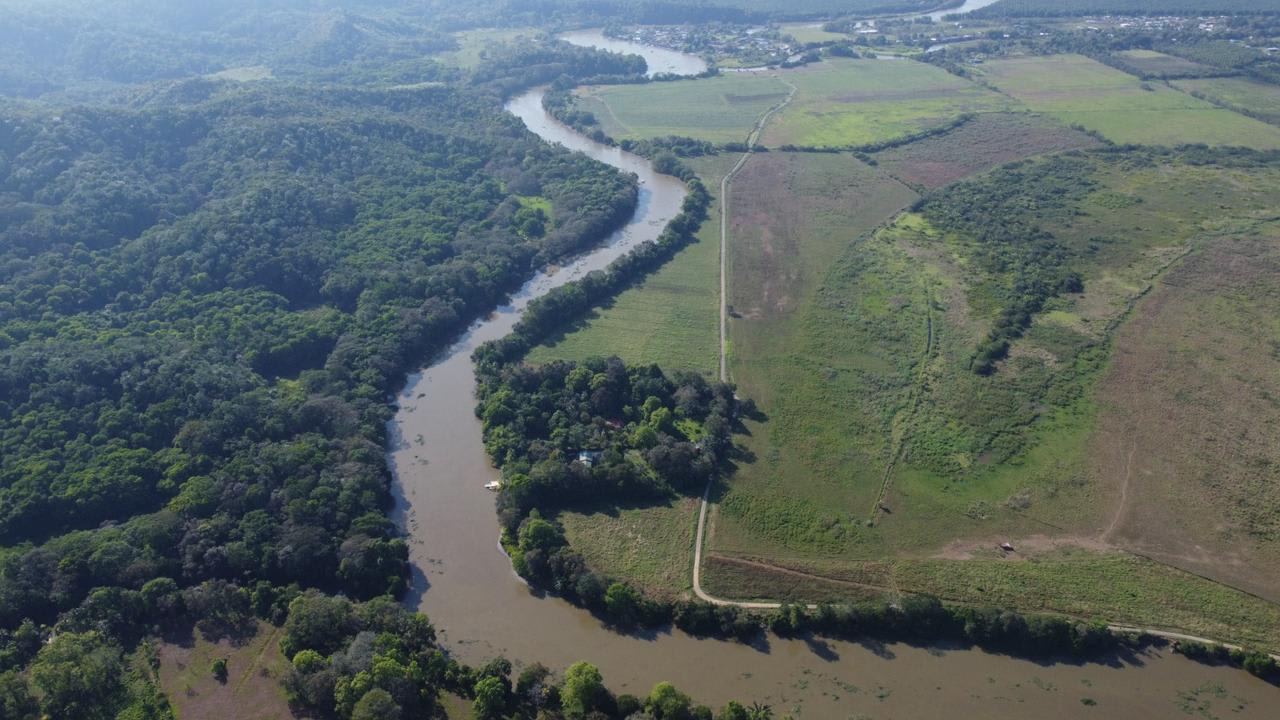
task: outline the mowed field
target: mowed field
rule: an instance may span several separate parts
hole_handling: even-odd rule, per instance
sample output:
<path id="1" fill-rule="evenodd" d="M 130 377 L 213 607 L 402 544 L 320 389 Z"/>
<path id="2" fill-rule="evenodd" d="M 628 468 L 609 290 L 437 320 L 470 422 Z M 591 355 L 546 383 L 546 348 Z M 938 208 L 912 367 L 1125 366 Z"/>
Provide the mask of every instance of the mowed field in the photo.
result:
<path id="1" fill-rule="evenodd" d="M 981 75 L 994 86 L 1015 97 L 1032 110 L 1050 115 L 1068 124 L 1077 124 L 1100 133 L 1113 142 L 1160 145 L 1200 143 L 1215 146 L 1227 145 L 1267 149 L 1280 148 L 1280 128 L 1238 114 L 1157 83 L 1144 83 L 1135 77 L 1079 55 L 1057 55 L 1015 58 L 991 61 L 982 66 Z"/>
<path id="2" fill-rule="evenodd" d="M 578 361 L 603 354 L 615 354 L 630 363 L 658 363 L 668 370 L 690 370 L 714 377 L 718 368 L 718 333 L 720 210 L 717 198 L 709 208 L 709 217 L 699 232 L 697 241 L 682 250 L 660 270 L 619 295 L 607 306 L 594 311 L 583 321 L 569 328 L 529 354 L 529 362 L 541 363 L 557 359 Z M 719 193 L 720 181 L 740 156 L 731 152 L 720 155 L 686 160 L 696 170 L 714 196 Z"/>
<path id="3" fill-rule="evenodd" d="M 1253 117 L 1275 124 L 1280 124 L 1280 87 L 1244 77 L 1177 80 L 1173 82 L 1175 86 L 1189 93 L 1198 93 L 1216 104 L 1250 113 Z"/>
<path id="4" fill-rule="evenodd" d="M 679 135 L 716 143 L 745 142 L 760 117 L 787 97 L 789 88 L 772 73 L 728 73 L 714 78 L 630 85 L 588 87 L 579 90 L 578 108 L 593 113 L 606 133 L 616 139 L 642 139 Z"/>
<path id="5" fill-rule="evenodd" d="M 945 124 L 963 114 L 1004 111 L 1016 108 L 1016 102 L 932 65 L 909 60 L 857 60 L 834 58 L 790 71 L 781 76 L 798 88 L 794 100 L 769 126 L 763 137 L 764 144 L 771 147 L 789 144 L 804 146 L 837 147 L 865 145 L 893 139 Z"/>

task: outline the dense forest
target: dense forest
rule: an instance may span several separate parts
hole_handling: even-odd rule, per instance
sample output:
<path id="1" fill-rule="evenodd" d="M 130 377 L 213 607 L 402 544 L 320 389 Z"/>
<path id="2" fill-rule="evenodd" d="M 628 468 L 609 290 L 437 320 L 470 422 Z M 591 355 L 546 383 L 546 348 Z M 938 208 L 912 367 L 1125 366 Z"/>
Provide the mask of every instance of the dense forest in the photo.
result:
<path id="1" fill-rule="evenodd" d="M 246 606 L 279 623 L 298 588 L 316 588 L 361 600 L 400 593 L 407 575 L 407 548 L 387 518 L 389 478 L 384 457 L 387 397 L 407 372 L 535 270 L 605 236 L 630 215 L 638 198 L 635 178 L 540 141 L 500 107 L 514 88 L 560 76 L 643 72 L 643 61 L 555 44 L 533 51 L 499 54 L 472 77 L 369 89 L 332 84 L 252 83 L 191 79 L 136 87 L 127 102 L 104 105 L 0 104 L 0 673 L 7 718 L 30 714 L 6 705 L 37 687 L 41 710 L 59 718 L 108 717 L 124 702 L 143 717 L 163 717 L 163 702 L 146 683 L 129 680 L 121 653 L 175 617 L 191 620 Z M 73 680 L 75 705 L 59 705 L 57 688 Z"/>
<path id="2" fill-rule="evenodd" d="M 345 83 L 362 74 L 395 72 L 421 75 L 432 72 L 425 56 L 456 46 L 449 31 L 478 27 L 583 27 L 613 23 L 673 24 L 711 21 L 758 22 L 779 18 L 820 18 L 856 12 L 880 13 L 925 11 L 950 4 L 945 0 L 705 0 L 690 3 L 667 0 L 427 0 L 224 0 L 214 3 L 162 0 L 45 0 L 0 0 L 0 95 L 30 97 L 47 96 L 116 101 L 133 84 L 247 70 L 255 77 L 321 78 Z"/>

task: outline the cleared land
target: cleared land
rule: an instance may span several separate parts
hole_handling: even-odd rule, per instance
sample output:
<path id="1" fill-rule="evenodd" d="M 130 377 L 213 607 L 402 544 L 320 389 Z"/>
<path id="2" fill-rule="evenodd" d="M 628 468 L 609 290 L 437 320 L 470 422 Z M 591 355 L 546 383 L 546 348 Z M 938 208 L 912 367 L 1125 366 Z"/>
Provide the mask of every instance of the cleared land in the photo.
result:
<path id="1" fill-rule="evenodd" d="M 457 49 L 441 53 L 434 57 L 442 63 L 465 69 L 472 69 L 478 66 L 486 56 L 487 49 L 497 44 L 535 37 L 543 31 L 535 28 L 488 28 L 469 30 L 455 33 L 454 37 L 458 45 Z"/>
<path id="2" fill-rule="evenodd" d="M 832 59 L 788 72 L 784 77 L 798 88 L 794 101 L 770 125 L 762 138 L 767 146 L 786 145 L 841 147 L 881 142 L 942 125 L 965 113 L 1007 111 L 1017 105 L 1009 99 L 931 65 L 907 60 L 866 60 Z"/>
<path id="3" fill-rule="evenodd" d="M 579 90 L 578 108 L 593 113 L 607 134 L 617 139 L 641 139 L 679 135 L 717 143 L 744 142 L 760 116 L 786 98 L 789 88 L 772 74 L 758 73 L 728 73 L 714 78 L 630 85 L 592 87 Z"/>
<path id="4" fill-rule="evenodd" d="M 1236 111 L 1246 113 L 1258 119 L 1274 124 L 1280 124 L 1280 86 L 1275 85 L 1244 77 L 1192 79 L 1174 81 L 1175 86 L 1189 93 L 1197 94 L 1214 103 Z"/>
<path id="5" fill-rule="evenodd" d="M 1007 59 L 988 62 L 981 71 L 985 79 L 1001 90 L 1019 99 L 1034 111 L 1046 113 L 1068 124 L 1076 124 L 1098 132 L 1114 142 L 1159 145 L 1202 143 L 1213 146 L 1230 145 L 1267 149 L 1280 148 L 1280 129 L 1222 108 L 1159 84 L 1145 83 L 1130 75 L 1079 55 L 1058 55 Z"/>
<path id="6" fill-rule="evenodd" d="M 1098 433 L 1091 443 L 1092 470 L 1101 480 L 1125 484 L 1124 504 L 1117 509 L 1110 531 L 1112 541 L 1154 558 L 1241 587 L 1280 603 L 1280 443 L 1280 375 L 1276 372 L 1280 346 L 1280 225 L 1273 223 L 1261 232 L 1215 238 L 1164 278 L 1117 336 L 1115 360 L 1098 388 L 1103 401 Z"/>
<path id="7" fill-rule="evenodd" d="M 713 377 L 718 366 L 717 329 L 719 254 L 719 207 L 717 198 L 709 208 L 710 216 L 699 232 L 697 241 L 682 250 L 660 270 L 617 297 L 609 306 L 596 310 L 586 319 L 531 352 L 528 359 L 537 364 L 557 359 L 580 360 L 603 354 L 615 354 L 629 363 L 657 363 L 669 370 L 693 370 Z M 721 178 L 738 158 L 736 154 L 727 153 L 722 155 L 688 160 L 713 193 L 718 193 Z"/>
<path id="8" fill-rule="evenodd" d="M 235 642 L 228 639 L 212 642 L 199 636 L 166 642 L 158 647 L 160 684 L 173 706 L 177 717 L 183 720 L 218 720 L 235 717 L 239 720 L 283 720 L 295 718 L 289 708 L 281 681 L 291 666 L 279 649 L 280 629 L 261 623 L 256 634 Z M 228 681 L 221 684 L 211 673 L 211 663 L 218 658 L 227 659 Z"/>
<path id="9" fill-rule="evenodd" d="M 1110 543 L 1106 531 L 1122 498 L 1122 474 L 1099 474 L 1088 458 L 1097 438 L 1115 434 L 1100 425 L 1097 383 L 1113 328 L 1161 271 L 1184 254 L 1276 207 L 1276 170 L 1199 167 L 1170 162 L 1109 162 L 1105 156 L 1078 156 L 1058 177 L 1087 177 L 1092 184 L 1076 203 L 1036 211 L 1035 218 L 1059 238 L 1084 276 L 1086 291 L 1053 301 L 993 377 L 981 377 L 968 370 L 968 359 L 995 311 L 989 292 L 1002 280 L 979 271 L 973 240 L 934 230 L 922 217 L 910 214 L 853 247 L 830 266 L 811 302 L 796 305 L 789 331 L 742 319 L 733 324 L 734 378 L 770 418 L 764 423 L 748 423 L 747 456 L 721 499 L 709 550 L 723 559 L 706 566 L 708 591 L 732 590 L 715 577 L 724 564 L 737 576 L 752 572 L 747 560 L 840 577 L 835 568 L 895 558 L 895 572 L 868 585 L 921 591 L 969 601 L 1006 599 L 1029 610 L 1037 604 L 1017 601 L 1019 582 L 1035 583 L 1034 597 L 1076 598 L 1061 612 L 1094 612 L 1126 621 L 1142 620 L 1134 609 L 1153 596 L 1128 597 L 1106 580 L 1118 549 L 1127 547 L 1120 532 Z M 1010 575 L 1001 595 L 983 595 L 974 564 L 1008 538 L 1037 560 L 1035 578 Z M 1264 502 L 1254 455 L 1218 456 L 1212 461 L 1233 463 L 1248 499 Z M 1194 488 L 1203 480 L 1169 466 L 1150 481 Z M 761 263 L 793 263 L 794 253 L 761 253 L 760 246 L 739 239 L 734 251 L 759 253 Z M 1189 606 L 1211 607 L 1210 597 L 1197 598 L 1212 585 L 1196 581 L 1179 590 Z M 745 293 L 735 265 L 735 296 L 763 296 L 767 279 Z M 937 556 L 907 584 L 902 569 Z M 1221 613 L 1200 628 L 1227 627 L 1235 620 Z M 804 278 L 781 266 L 756 276 Z M 1238 516 L 1215 531 L 1241 532 L 1246 527 Z M 1155 431 L 1168 443 L 1183 442 L 1171 427 Z M 1072 584 L 1090 584 L 1088 599 L 1067 592 Z M 1274 412 L 1254 426 L 1269 427 L 1280 415 Z M 1222 609 L 1249 598 L 1235 592 Z M 1227 546 L 1220 540 L 1207 551 L 1211 557 Z M 849 592 L 848 577 L 830 592 Z M 1089 550 L 1064 556 L 1063 547 Z M 1191 577 L 1174 572 L 1166 583 Z M 1278 638 L 1274 621 L 1264 632 Z M 1035 173 L 1010 183 L 1031 183 Z"/>
<path id="10" fill-rule="evenodd" d="M 929 189 L 941 187 L 967 176 L 1010 162 L 1042 154 L 1097 145 L 1097 141 L 1085 134 L 1050 120 L 1026 113 L 995 113 L 981 115 L 953 131 L 878 153 L 874 156 L 880 166 L 896 177 L 913 186 Z"/>

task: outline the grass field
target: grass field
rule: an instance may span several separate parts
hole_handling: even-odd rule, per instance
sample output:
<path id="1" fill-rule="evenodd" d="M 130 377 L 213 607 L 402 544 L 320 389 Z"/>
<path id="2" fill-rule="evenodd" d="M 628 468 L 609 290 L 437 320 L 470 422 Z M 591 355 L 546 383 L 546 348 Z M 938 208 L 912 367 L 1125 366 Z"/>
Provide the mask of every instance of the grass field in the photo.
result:
<path id="1" fill-rule="evenodd" d="M 238 720 L 287 720 L 295 717 L 289 708 L 281 681 L 290 666 L 279 650 L 280 630 L 261 622 L 256 634 L 235 643 L 226 638 L 214 643 L 199 636 L 163 643 L 158 647 L 160 662 L 159 676 L 161 685 L 180 720 L 217 720 L 234 717 Z M 215 658 L 227 659 L 228 681 L 224 684 L 215 679 L 210 668 Z"/>
<path id="2" fill-rule="evenodd" d="M 765 145 L 840 146 L 861 145 L 889 140 L 950 122 L 963 113 L 999 112 L 1018 108 L 1014 101 L 927 64 L 900 60 L 888 61 L 833 59 L 794 70 L 726 74 L 714 78 L 662 83 L 584 88 L 579 91 L 578 108 L 593 113 L 606 133 L 617 139 L 639 139 L 679 135 L 720 143 L 745 140 L 760 116 L 786 98 L 792 83 L 797 89 L 791 104 L 771 120 L 762 140 Z"/>
<path id="3" fill-rule="evenodd" d="M 1013 161 L 1037 155 L 1098 144 L 1094 138 L 1053 121 L 1027 113 L 993 113 L 982 115 L 951 132 L 877 153 L 874 157 L 881 167 L 910 185 L 927 189 L 938 188 L 969 175 Z"/>
<path id="4" fill-rule="evenodd" d="M 1202 75 L 1221 72 L 1219 69 L 1182 58 L 1150 50 L 1136 49 L 1115 53 L 1114 58 L 1130 72 L 1138 75 L 1165 78 Z"/>
<path id="5" fill-rule="evenodd" d="M 615 509 L 597 512 L 586 509 L 560 513 L 556 518 L 563 524 L 569 543 L 585 557 L 590 566 L 612 577 L 625 578 L 655 596 L 668 597 L 685 592 L 691 585 L 692 551 L 699 504 L 695 499 L 682 497 L 665 504 L 647 507 Z"/>
<path id="6" fill-rule="evenodd" d="M 779 31 L 794 38 L 796 42 L 801 43 L 828 42 L 848 40 L 849 36 L 841 33 L 828 32 L 822 28 L 822 23 L 786 23 L 779 25 Z"/>
<path id="7" fill-rule="evenodd" d="M 1106 533 L 1122 493 L 1123 474 L 1101 473 L 1091 459 L 1100 440 L 1119 436 L 1094 394 L 1113 328 L 1159 272 L 1191 248 L 1264 216 L 1280 202 L 1277 172 L 1156 163 L 1152 166 L 1081 156 L 1097 186 L 1068 211 L 1036 217 L 1076 256 L 1087 290 L 1055 301 L 1019 343 L 997 375 L 986 379 L 967 370 L 967 358 L 989 322 L 983 277 L 970 261 L 977 248 L 961 237 L 938 234 L 924 219 L 909 213 L 834 261 L 811 302 L 796 305 L 791 332 L 738 320 L 733 324 L 734 378 L 768 415 L 766 423 L 751 424 L 744 444 L 755 461 L 743 463 L 722 496 L 710 544 L 733 575 L 750 576 L 752 568 L 732 562 L 745 558 L 785 564 L 819 563 L 830 576 L 843 564 L 936 560 L 908 586 L 895 569 L 895 586 L 954 597 L 976 571 L 976 550 L 1046 535 L 1091 550 L 1150 549 Z M 1275 528 L 1269 509 L 1274 458 L 1254 441 L 1254 454 L 1210 455 L 1236 493 L 1215 491 L 1220 507 L 1236 509 L 1220 523 L 1208 521 L 1196 465 L 1169 460 L 1150 476 L 1151 485 L 1165 489 L 1150 498 L 1177 517 L 1162 517 L 1167 536 L 1184 537 L 1231 565 L 1227 551 L 1243 543 L 1265 543 Z M 1237 380 L 1230 398 L 1253 386 L 1258 410 L 1240 421 L 1268 428 L 1276 419 L 1269 386 L 1256 386 L 1262 371 L 1228 359 L 1247 351 L 1268 363 L 1265 338 L 1276 326 L 1256 293 L 1235 324 L 1265 330 L 1248 345 L 1233 345 L 1208 333 L 1206 342 L 1224 343 L 1222 383 L 1230 366 L 1250 381 Z M 1093 583 L 1098 596 L 1078 602 L 1118 618 L 1133 618 L 1138 605 L 1157 615 L 1151 594 L 1135 599 Z M 1175 416 L 1168 427 L 1155 423 L 1151 435 L 1196 450 L 1198 435 Z M 1234 564 L 1240 572 L 1255 571 L 1252 590 L 1263 592 L 1275 573 L 1257 573 L 1268 561 Z M 1007 592 L 994 598 L 1034 610 L 1038 605 L 1016 597 L 1025 580 L 1011 574 Z M 1174 397 L 1206 383 L 1206 379 L 1168 382 Z M 1040 553 L 1046 580 L 1062 557 Z M 1209 406 L 1189 405 L 1200 422 L 1214 422 Z M 885 512 L 870 513 L 886 480 Z M 1206 522 L 1203 534 L 1183 530 L 1198 517 Z M 1170 341 L 1187 346 L 1186 332 L 1165 332 Z M 1188 607 L 1206 600 L 1188 585 Z M 708 586 L 716 587 L 719 566 L 708 566 Z M 1174 494 L 1170 487 L 1198 490 L 1193 498 Z M 1147 381 L 1132 382 L 1135 397 L 1144 395 Z M 847 594 L 852 586 L 835 582 L 828 591 Z M 1034 593 L 1047 598 L 1058 591 L 1048 584 Z M 788 277 L 788 268 L 775 268 L 764 277 Z M 734 249 L 749 253 L 754 245 L 739 240 Z M 1269 545 L 1254 556 L 1276 557 Z M 1124 396 L 1104 392 L 1109 404 Z M 783 252 L 769 262 L 795 257 Z"/>
<path id="8" fill-rule="evenodd" d="M 1133 76 L 1079 55 L 1016 58 L 992 61 L 983 66 L 982 75 L 990 83 L 1020 100 L 1033 110 L 1050 115 L 1068 124 L 1077 124 L 1100 133 L 1114 142 L 1160 145 L 1199 143 L 1211 145 L 1237 145 L 1262 149 L 1280 148 L 1280 129 L 1216 106 L 1160 84 L 1143 82 Z"/>
<path id="9" fill-rule="evenodd" d="M 933 66 L 915 61 L 832 59 L 788 72 L 782 76 L 798 88 L 794 100 L 770 125 L 764 136 L 765 145 L 839 146 L 862 145 L 891 139 L 943 124 L 967 112 L 992 112 L 1013 109 L 1016 104 L 1011 100 Z"/>
<path id="10" fill-rule="evenodd" d="M 470 30 L 459 32 L 454 35 L 458 45 L 457 49 L 438 54 L 435 58 L 444 64 L 466 69 L 472 69 L 478 66 L 484 58 L 486 49 L 496 44 L 513 41 L 526 37 L 532 38 L 543 31 L 533 28 L 488 28 Z"/>
<path id="11" fill-rule="evenodd" d="M 609 306 L 593 312 L 586 320 L 532 351 L 527 359 L 539 364 L 555 359 L 580 360 L 603 354 L 615 354 L 631 363 L 657 363 L 669 370 L 694 370 L 712 377 L 718 370 L 719 205 L 716 201 L 709 209 L 710 216 L 699 232 L 697 241 L 681 251 L 660 270 L 617 297 Z M 730 153 L 717 156 L 688 160 L 713 192 L 718 194 L 720 179 L 740 156 Z"/>
<path id="12" fill-rule="evenodd" d="M 719 556 L 708 558 L 704 571 L 707 591 L 725 597 L 758 597 L 799 601 L 837 601 L 884 596 L 871 586 L 889 588 L 891 593 L 929 593 L 950 602 L 1019 608 L 1027 612 L 1046 612 L 1091 618 L 1100 617 L 1111 623 L 1180 630 L 1275 649 L 1280 648 L 1280 609 L 1274 604 L 1160 564 L 1130 555 L 1089 553 L 1067 550 L 1034 561 L 995 559 L 948 560 L 944 559 L 874 561 L 838 565 L 804 560 L 782 561 L 781 566 L 769 570 L 749 560 Z"/>
<path id="13" fill-rule="evenodd" d="M 1135 551 L 1280 601 L 1280 448 L 1274 436 L 1280 414 L 1280 376 L 1275 371 L 1280 347 L 1280 224 L 1272 222 L 1254 231 L 1213 238 L 1166 276 L 1138 307 L 1133 320 L 1117 335 L 1115 360 L 1099 387 L 1105 402 L 1090 454 L 1093 472 L 1100 478 L 1123 481 L 1126 501 L 1114 517 L 1114 541 Z"/>
<path id="14" fill-rule="evenodd" d="M 789 88 L 770 73 L 729 73 L 713 78 L 656 83 L 583 88 L 579 92 L 578 108 L 593 113 L 607 134 L 617 139 L 641 139 L 679 135 L 719 143 L 745 141 L 761 115 L 786 98 Z"/>
<path id="15" fill-rule="evenodd" d="M 1273 124 L 1280 124 L 1280 87 L 1245 77 L 1190 79 L 1173 81 L 1175 86 L 1189 93 L 1196 93 L 1215 103 L 1231 109 L 1247 112 L 1254 117 Z"/>

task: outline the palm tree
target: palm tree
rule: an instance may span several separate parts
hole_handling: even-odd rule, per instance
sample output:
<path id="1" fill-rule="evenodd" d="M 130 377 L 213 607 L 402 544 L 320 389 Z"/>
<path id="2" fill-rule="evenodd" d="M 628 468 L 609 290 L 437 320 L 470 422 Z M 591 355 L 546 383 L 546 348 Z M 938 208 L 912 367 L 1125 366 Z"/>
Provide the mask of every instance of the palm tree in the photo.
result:
<path id="1" fill-rule="evenodd" d="M 755 702 L 748 709 L 747 717 L 751 720 L 772 720 L 773 716 L 773 711 L 771 706 Z"/>

